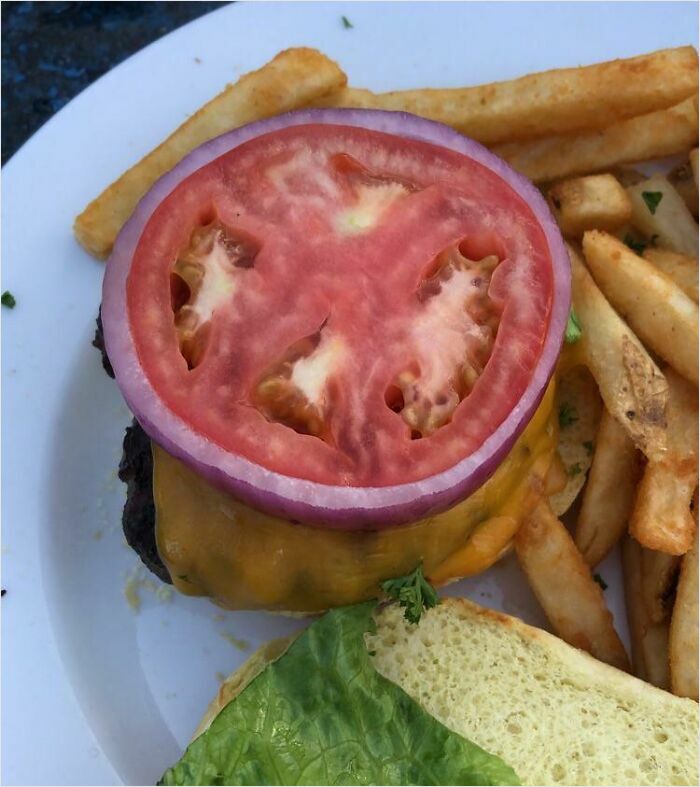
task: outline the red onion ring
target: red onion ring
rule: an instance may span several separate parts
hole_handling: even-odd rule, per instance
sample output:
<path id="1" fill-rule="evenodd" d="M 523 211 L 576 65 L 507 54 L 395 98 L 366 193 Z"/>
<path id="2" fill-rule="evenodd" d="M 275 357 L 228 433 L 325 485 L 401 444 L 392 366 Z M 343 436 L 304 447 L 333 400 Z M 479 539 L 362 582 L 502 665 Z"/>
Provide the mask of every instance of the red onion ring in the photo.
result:
<path id="1" fill-rule="evenodd" d="M 138 421 L 153 440 L 213 484 L 249 505 L 272 515 L 317 526 L 348 530 L 373 530 L 412 522 L 448 509 L 477 490 L 497 468 L 536 411 L 552 374 L 561 348 L 570 305 L 570 263 L 559 230 L 540 192 L 526 179 L 478 143 L 441 124 L 405 113 L 373 110 L 337 109 L 296 111 L 241 127 L 201 145 L 153 185 L 120 232 L 108 262 L 103 287 L 102 315 L 106 348 L 121 392 Z M 544 231 L 552 261 L 554 285 L 550 321 L 541 356 L 525 392 L 509 415 L 478 450 L 447 470 L 418 481 L 383 487 L 349 487 L 328 485 L 278 474 L 235 454 L 229 453 L 191 428 L 165 406 L 151 386 L 139 362 L 130 330 L 126 305 L 126 284 L 132 258 L 144 227 L 161 201 L 184 179 L 208 163 L 250 139 L 291 126 L 314 123 L 355 126 L 427 142 L 462 153 L 499 175 L 530 207 Z"/>

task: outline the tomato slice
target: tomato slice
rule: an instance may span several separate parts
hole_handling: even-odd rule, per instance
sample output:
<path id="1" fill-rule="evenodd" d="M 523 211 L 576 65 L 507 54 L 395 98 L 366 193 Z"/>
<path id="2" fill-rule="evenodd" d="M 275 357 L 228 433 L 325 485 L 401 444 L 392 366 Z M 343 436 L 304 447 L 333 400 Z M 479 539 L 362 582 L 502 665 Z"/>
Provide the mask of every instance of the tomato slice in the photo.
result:
<path id="1" fill-rule="evenodd" d="M 267 133 L 238 146 L 185 178 L 154 211 L 140 236 L 127 281 L 127 314 L 140 365 L 162 401 L 195 431 L 222 447 L 277 473 L 333 485 L 384 486 L 422 479 L 448 468 L 478 448 L 517 405 L 540 358 L 550 316 L 553 293 L 552 265 L 544 232 L 528 204 L 496 174 L 465 155 L 432 144 L 357 127 L 309 123 Z"/>

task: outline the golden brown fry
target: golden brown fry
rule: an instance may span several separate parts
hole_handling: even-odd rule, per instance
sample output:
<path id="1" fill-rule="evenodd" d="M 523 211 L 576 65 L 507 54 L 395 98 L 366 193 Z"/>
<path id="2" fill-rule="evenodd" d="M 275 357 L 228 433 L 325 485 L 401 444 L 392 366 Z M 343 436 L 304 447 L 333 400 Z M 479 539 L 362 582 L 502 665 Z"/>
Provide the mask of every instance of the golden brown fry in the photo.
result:
<path id="1" fill-rule="evenodd" d="M 550 504 L 556 516 L 561 516 L 570 508 L 584 484 L 591 461 L 591 452 L 586 446 L 594 439 L 601 413 L 602 406 L 596 383 L 587 368 L 583 366 L 576 366 L 558 375 L 556 394 L 556 411 L 559 417 L 558 454 L 563 464 L 566 480 L 564 487 L 556 493 L 550 496 Z"/>
<path id="2" fill-rule="evenodd" d="M 676 190 L 682 199 L 692 216 L 697 220 L 698 214 L 698 188 L 693 175 L 693 171 L 689 160 L 673 169 L 668 175 L 668 179 L 670 183 Z"/>
<path id="3" fill-rule="evenodd" d="M 635 675 L 643 680 L 647 680 L 647 674 L 644 655 L 644 637 L 648 624 L 648 620 L 642 594 L 641 569 L 641 548 L 637 542 L 629 536 L 625 536 L 622 541 L 622 561 L 625 603 L 630 634 L 632 664 Z"/>
<path id="4" fill-rule="evenodd" d="M 632 224 L 648 238 L 653 239 L 658 245 L 689 256 L 698 256 L 698 226 L 679 194 L 664 176 L 656 175 L 627 189 L 632 208 Z"/>
<path id="5" fill-rule="evenodd" d="M 670 615 L 672 598 L 676 583 L 680 559 L 677 557 L 653 550 L 642 549 L 641 553 L 642 573 L 642 592 L 646 611 L 650 622 L 655 624 L 664 622 Z"/>
<path id="6" fill-rule="evenodd" d="M 588 367 L 595 378 L 607 410 L 625 429 L 635 444 L 649 457 L 663 454 L 666 448 L 665 410 L 668 388 L 665 378 L 636 336 L 617 314 L 596 285 L 577 252 L 570 245 L 569 250 L 572 267 L 573 298 L 577 315 L 582 328 L 581 346 Z"/>
<path id="7" fill-rule="evenodd" d="M 601 588 L 592 577 L 589 568 L 576 548 L 567 530 L 555 516 L 546 502 L 542 502 L 520 528 L 515 538 L 516 554 L 534 592 L 556 632 L 564 640 L 575 646 L 588 651 L 597 658 L 621 669 L 629 670 L 628 657 L 614 628 L 612 616 L 607 608 Z"/>
<path id="8" fill-rule="evenodd" d="M 451 125 L 462 133 L 484 143 L 489 144 L 607 126 L 619 120 L 670 107 L 698 91 L 698 57 L 693 47 L 682 47 L 584 67 L 559 69 L 528 75 L 512 80 L 465 88 L 404 90 L 380 94 L 350 88 L 316 101 L 314 106 L 357 107 L 405 111 Z"/>
<path id="9" fill-rule="evenodd" d="M 658 354 L 685 377 L 698 385 L 698 306 L 671 280 L 613 236 L 594 230 L 584 233 L 583 249 L 587 264 L 596 282 L 609 301 L 648 347 Z"/>
<path id="10" fill-rule="evenodd" d="M 630 532 L 643 546 L 672 555 L 681 555 L 688 551 L 692 544 L 695 526 L 690 511 L 690 501 L 697 485 L 698 465 L 698 418 L 697 389 L 672 370 L 668 368 L 665 372 L 669 388 L 667 412 L 667 453 L 649 461 L 638 489 L 630 523 Z"/>
<path id="11" fill-rule="evenodd" d="M 643 257 L 650 262 L 659 270 L 666 275 L 696 303 L 698 303 L 698 259 L 665 249 L 651 247 L 644 250 Z"/>
<path id="12" fill-rule="evenodd" d="M 691 98 L 673 107 L 621 121 L 600 131 L 551 136 L 540 139 L 494 145 L 492 150 L 511 164 L 515 169 L 535 182 L 539 182 L 609 170 L 620 165 L 683 153 L 697 144 L 698 130 L 697 100 Z"/>
<path id="13" fill-rule="evenodd" d="M 671 689 L 674 694 L 698 700 L 698 537 L 696 532 L 692 549 L 683 557 L 674 607 L 671 622 L 669 642 Z"/>
<path id="14" fill-rule="evenodd" d="M 119 231 L 141 198 L 154 182 L 197 146 L 212 138 L 242 125 L 304 106 L 325 93 L 343 87 L 347 77 L 336 64 L 318 51 L 306 48 L 284 50 L 260 69 L 245 75 L 197 111 L 159 146 L 126 172 L 91 203 L 76 219 L 74 229 L 77 239 L 92 254 L 99 257 L 107 256 Z"/>
<path id="15" fill-rule="evenodd" d="M 634 499 L 639 472 L 639 455 L 627 431 L 604 409 L 595 441 L 595 449 L 575 532 L 575 542 L 587 564 L 592 567 L 598 564 L 610 551 L 626 531 Z"/>
<path id="16" fill-rule="evenodd" d="M 587 230 L 595 228 L 600 229 L 613 230 L 628 222 L 631 216 L 631 205 L 625 190 L 612 174 L 604 174 L 575 178 L 559 182 L 551 187 L 548 192 L 549 204 L 563 234 L 567 237 L 578 238 Z"/>

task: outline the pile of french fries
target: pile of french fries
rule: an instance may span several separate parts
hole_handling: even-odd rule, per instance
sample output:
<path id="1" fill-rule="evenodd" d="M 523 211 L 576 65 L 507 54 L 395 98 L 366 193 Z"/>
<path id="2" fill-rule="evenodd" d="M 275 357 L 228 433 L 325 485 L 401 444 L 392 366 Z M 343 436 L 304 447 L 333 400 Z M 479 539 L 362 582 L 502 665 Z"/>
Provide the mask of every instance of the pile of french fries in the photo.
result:
<path id="1" fill-rule="evenodd" d="M 253 121 L 303 107 L 358 107 L 406 111 L 445 123 L 486 145 L 541 188 L 568 244 L 573 276 L 573 336 L 562 354 L 559 391 L 560 459 L 552 470 L 557 493 L 540 504 L 515 537 L 516 556 L 556 632 L 565 640 L 678 695 L 698 699 L 698 223 L 698 57 L 691 46 L 586 67 L 561 69 L 476 87 L 412 90 L 379 94 L 349 86 L 339 66 L 314 49 L 289 49 L 224 90 L 92 202 L 74 223 L 77 238 L 94 256 L 107 257 L 119 230 L 149 187 L 191 150 L 216 135 Z M 631 663 L 615 628 L 594 568 L 620 543 L 632 646 Z M 558 517 L 573 518 L 573 536 Z M 658 161 L 674 156 L 678 159 L 664 166 Z"/>

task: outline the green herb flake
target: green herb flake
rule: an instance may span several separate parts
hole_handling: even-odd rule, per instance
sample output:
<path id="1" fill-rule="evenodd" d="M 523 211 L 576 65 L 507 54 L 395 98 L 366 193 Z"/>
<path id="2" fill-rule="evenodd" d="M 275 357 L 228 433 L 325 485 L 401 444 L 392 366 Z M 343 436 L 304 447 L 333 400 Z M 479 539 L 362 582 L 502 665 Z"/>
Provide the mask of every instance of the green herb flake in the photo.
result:
<path id="1" fill-rule="evenodd" d="M 352 29 L 354 26 L 347 17 L 343 15 L 341 18 L 342 24 L 345 29 Z"/>
<path id="2" fill-rule="evenodd" d="M 519 785 L 517 774 L 504 761 L 442 725 L 399 686 L 381 675 L 374 667 L 363 637 L 374 630 L 375 601 L 334 609 L 313 622 L 277 659 L 269 662 L 215 718 L 208 729 L 190 744 L 180 761 L 163 775 L 160 785 L 275 785 L 446 784 Z"/>
<path id="3" fill-rule="evenodd" d="M 411 623 L 417 624 L 420 620 L 423 610 L 435 607 L 439 600 L 436 591 L 423 575 L 422 565 L 419 565 L 414 571 L 405 576 L 384 581 L 381 585 L 383 591 L 390 597 L 398 601 L 401 607 L 405 608 L 404 617 Z"/>
<path id="4" fill-rule="evenodd" d="M 16 300 L 12 293 L 6 290 L 2 294 L 0 297 L 0 303 L 4 306 L 11 309 L 16 306 Z"/>
<path id="5" fill-rule="evenodd" d="M 582 335 L 582 330 L 575 310 L 571 307 L 569 314 L 565 332 L 565 342 L 568 344 L 573 344 L 579 341 Z"/>
<path id="6" fill-rule="evenodd" d="M 596 573 L 593 576 L 594 581 L 601 587 L 604 592 L 608 587 L 607 583 L 603 579 L 600 574 Z"/>
<path id="7" fill-rule="evenodd" d="M 582 468 L 580 463 L 576 463 L 569 467 L 567 472 L 570 477 L 574 477 L 582 473 Z"/>
<path id="8" fill-rule="evenodd" d="M 641 256 L 647 247 L 646 243 L 642 241 L 637 241 L 631 234 L 627 233 L 623 238 L 623 242 L 633 251 L 638 255 Z"/>
<path id="9" fill-rule="evenodd" d="M 591 456 L 593 454 L 594 446 L 593 441 L 584 441 L 582 444 L 587 453 L 588 456 Z"/>
<path id="10" fill-rule="evenodd" d="M 650 213 L 653 215 L 655 214 L 659 205 L 663 197 L 663 192 L 650 192 L 644 191 L 642 193 L 642 197 Z"/>
<path id="11" fill-rule="evenodd" d="M 565 403 L 560 406 L 558 417 L 560 428 L 565 428 L 578 421 L 578 416 L 575 408 Z"/>

